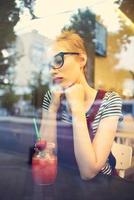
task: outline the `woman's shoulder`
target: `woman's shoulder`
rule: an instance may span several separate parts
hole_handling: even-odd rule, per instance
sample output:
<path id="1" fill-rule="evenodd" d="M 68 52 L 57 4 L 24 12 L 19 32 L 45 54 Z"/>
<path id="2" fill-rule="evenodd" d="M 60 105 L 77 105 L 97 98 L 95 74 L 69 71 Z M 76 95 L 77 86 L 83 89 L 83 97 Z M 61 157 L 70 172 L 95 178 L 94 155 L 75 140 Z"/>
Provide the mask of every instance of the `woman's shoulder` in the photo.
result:
<path id="1" fill-rule="evenodd" d="M 105 96 L 109 98 L 114 97 L 120 97 L 120 96 L 117 92 L 113 91 L 106 91 Z"/>
<path id="2" fill-rule="evenodd" d="M 106 92 L 101 105 L 100 111 L 102 118 L 109 116 L 118 115 L 118 116 L 122 117 L 122 101 L 120 96 L 117 92 L 111 91 L 113 92 L 109 91 L 107 92 Z"/>
<path id="3" fill-rule="evenodd" d="M 104 104 L 115 103 L 116 102 L 121 103 L 122 101 L 121 97 L 120 96 L 117 92 L 111 91 L 107 91 L 105 94 L 103 101 Z"/>

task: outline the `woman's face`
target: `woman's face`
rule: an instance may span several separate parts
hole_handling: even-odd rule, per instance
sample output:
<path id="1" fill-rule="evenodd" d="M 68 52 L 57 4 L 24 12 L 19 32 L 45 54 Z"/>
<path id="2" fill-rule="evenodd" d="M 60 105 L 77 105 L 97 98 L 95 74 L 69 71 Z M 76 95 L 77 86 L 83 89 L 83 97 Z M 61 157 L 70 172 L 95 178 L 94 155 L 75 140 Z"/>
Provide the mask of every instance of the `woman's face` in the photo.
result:
<path id="1" fill-rule="evenodd" d="M 53 83 L 53 84 L 57 84 L 61 86 L 62 88 L 66 88 L 76 83 L 79 83 L 80 78 L 83 73 L 82 66 L 81 68 L 80 56 L 79 52 L 73 51 L 69 51 L 62 45 L 59 44 L 55 44 L 51 50 L 49 58 L 50 58 L 50 65 L 49 63 L 50 68 L 50 72 L 52 77 Z M 67 54 L 64 54 L 65 53 Z"/>

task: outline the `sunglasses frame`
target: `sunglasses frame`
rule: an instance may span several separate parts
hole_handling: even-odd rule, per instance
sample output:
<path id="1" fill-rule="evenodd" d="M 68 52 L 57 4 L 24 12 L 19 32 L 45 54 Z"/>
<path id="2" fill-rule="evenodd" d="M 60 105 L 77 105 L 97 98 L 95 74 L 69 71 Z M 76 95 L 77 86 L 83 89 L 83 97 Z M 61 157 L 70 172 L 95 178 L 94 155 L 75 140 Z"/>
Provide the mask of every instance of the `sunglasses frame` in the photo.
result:
<path id="1" fill-rule="evenodd" d="M 58 67 L 56 67 L 50 64 L 51 62 L 49 64 L 50 68 L 57 69 L 61 68 L 64 64 L 64 55 L 78 55 L 81 53 L 75 52 L 61 52 L 57 54 L 53 57 L 55 58 L 57 56 L 61 56 L 62 60 L 62 64 Z"/>

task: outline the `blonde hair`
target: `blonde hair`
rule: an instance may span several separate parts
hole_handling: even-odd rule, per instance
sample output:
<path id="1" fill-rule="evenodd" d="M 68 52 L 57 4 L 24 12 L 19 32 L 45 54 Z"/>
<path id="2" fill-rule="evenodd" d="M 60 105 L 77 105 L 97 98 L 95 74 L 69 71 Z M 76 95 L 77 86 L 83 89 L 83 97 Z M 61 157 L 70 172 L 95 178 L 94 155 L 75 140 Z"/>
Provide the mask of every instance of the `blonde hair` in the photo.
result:
<path id="1" fill-rule="evenodd" d="M 73 51 L 86 54 L 87 56 L 86 50 L 85 48 L 83 39 L 75 32 L 73 31 L 64 31 L 56 38 L 55 42 L 58 43 L 59 43 L 59 42 L 65 46 L 67 50 L 72 51 Z"/>
<path id="2" fill-rule="evenodd" d="M 60 32 L 62 33 L 58 36 L 57 37 L 54 42 L 57 43 L 59 43 L 66 48 L 66 50 L 71 52 L 71 51 L 85 54 L 88 58 L 88 53 L 87 53 L 83 38 L 81 37 L 79 37 L 81 36 L 74 31 L 72 30 L 70 31 L 66 31 Z M 87 80 L 87 61 L 83 69 L 83 72 Z"/>

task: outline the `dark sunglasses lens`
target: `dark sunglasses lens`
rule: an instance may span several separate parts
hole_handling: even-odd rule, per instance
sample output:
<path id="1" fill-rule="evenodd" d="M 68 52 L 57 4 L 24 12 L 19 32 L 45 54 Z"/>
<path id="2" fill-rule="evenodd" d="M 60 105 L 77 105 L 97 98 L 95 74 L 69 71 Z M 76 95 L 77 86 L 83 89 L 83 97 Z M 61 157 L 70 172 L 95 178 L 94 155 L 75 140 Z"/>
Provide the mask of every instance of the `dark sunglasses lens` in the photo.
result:
<path id="1" fill-rule="evenodd" d="M 61 67 L 63 63 L 63 60 L 61 55 L 58 55 L 54 57 L 54 60 L 55 68 Z"/>
<path id="2" fill-rule="evenodd" d="M 58 55 L 54 57 L 49 64 L 49 67 L 58 68 L 60 68 L 63 64 L 63 60 L 61 55 Z"/>

